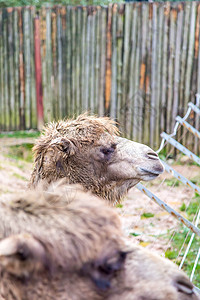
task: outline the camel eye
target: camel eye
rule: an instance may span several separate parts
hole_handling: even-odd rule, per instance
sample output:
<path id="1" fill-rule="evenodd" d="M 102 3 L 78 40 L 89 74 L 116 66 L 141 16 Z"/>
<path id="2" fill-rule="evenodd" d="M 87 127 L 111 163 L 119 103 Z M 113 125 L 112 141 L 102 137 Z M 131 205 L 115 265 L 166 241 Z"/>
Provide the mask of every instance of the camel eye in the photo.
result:
<path id="1" fill-rule="evenodd" d="M 99 150 L 105 155 L 108 155 L 114 152 L 115 149 L 113 148 L 103 148 Z"/>

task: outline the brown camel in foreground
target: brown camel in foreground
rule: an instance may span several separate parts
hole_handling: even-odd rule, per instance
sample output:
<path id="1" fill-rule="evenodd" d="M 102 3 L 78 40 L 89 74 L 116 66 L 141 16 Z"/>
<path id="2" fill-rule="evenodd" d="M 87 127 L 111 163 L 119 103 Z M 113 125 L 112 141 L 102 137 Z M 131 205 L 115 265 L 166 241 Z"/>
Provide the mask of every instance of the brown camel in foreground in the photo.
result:
<path id="1" fill-rule="evenodd" d="M 119 201 L 126 194 L 129 189 L 135 185 L 141 180 L 151 180 L 155 178 L 163 172 L 163 167 L 156 153 L 146 145 L 134 142 L 124 138 L 118 137 L 118 130 L 113 121 L 106 117 L 102 117 L 88 116 L 84 114 L 75 119 L 50 123 L 44 128 L 43 135 L 38 139 L 34 148 L 35 162 L 34 170 L 31 177 L 30 187 L 35 187 L 40 181 L 45 179 L 49 183 L 65 177 L 69 183 L 79 183 L 87 190 L 91 191 L 95 194 L 112 202 Z"/>
<path id="2" fill-rule="evenodd" d="M 0 300 L 7 300 L 110 300 L 195 300 L 200 299 L 196 294 L 191 283 L 185 274 L 169 261 L 154 255 L 139 246 L 127 246 L 122 236 L 120 223 L 116 211 L 106 205 L 102 205 L 102 200 L 71 185 L 63 187 L 58 185 L 55 190 L 44 192 L 36 190 L 19 195 L 4 203 L 0 201 Z"/>

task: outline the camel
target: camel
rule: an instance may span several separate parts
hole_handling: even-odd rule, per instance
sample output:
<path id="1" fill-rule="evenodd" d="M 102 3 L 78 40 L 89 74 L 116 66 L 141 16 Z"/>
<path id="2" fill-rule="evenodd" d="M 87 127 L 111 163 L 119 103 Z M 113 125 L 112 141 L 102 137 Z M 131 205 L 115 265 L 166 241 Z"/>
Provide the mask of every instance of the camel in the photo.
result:
<path id="1" fill-rule="evenodd" d="M 178 270 L 177 266 L 167 260 L 159 257 L 138 246 L 131 246 L 127 244 L 122 234 L 119 218 L 114 208 L 107 205 L 101 205 L 103 200 L 89 193 L 84 192 L 82 188 L 71 185 L 55 184 L 46 191 L 38 190 L 27 191 L 23 194 L 16 195 L 9 201 L 0 201 L 0 300 L 50 300 L 54 299 L 61 300 L 148 300 L 195 300 L 200 299 L 196 293 L 192 284 L 184 273 Z"/>
<path id="2" fill-rule="evenodd" d="M 43 133 L 36 143 L 33 149 L 35 158 L 34 167 L 31 177 L 29 187 L 36 187 L 41 180 L 46 180 L 48 184 L 61 178 L 66 178 L 70 184 L 80 184 L 87 190 L 113 203 L 113 201 L 119 202 L 131 187 L 135 186 L 140 180 L 148 181 L 153 179 L 163 172 L 163 167 L 156 153 L 146 145 L 140 144 L 118 136 L 119 132 L 114 121 L 106 117 L 89 116 L 84 114 L 75 119 L 50 123 L 45 127 Z"/>

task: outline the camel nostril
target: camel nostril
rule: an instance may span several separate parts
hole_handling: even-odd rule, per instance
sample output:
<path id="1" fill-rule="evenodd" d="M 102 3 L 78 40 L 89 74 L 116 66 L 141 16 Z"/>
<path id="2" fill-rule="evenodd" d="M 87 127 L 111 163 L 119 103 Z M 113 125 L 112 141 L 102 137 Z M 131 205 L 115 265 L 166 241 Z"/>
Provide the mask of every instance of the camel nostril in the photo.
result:
<path id="1" fill-rule="evenodd" d="M 148 152 L 147 154 L 148 158 L 156 160 L 160 159 L 159 158 L 156 152 Z"/>
<path id="2" fill-rule="evenodd" d="M 186 294 L 190 295 L 194 293 L 193 284 L 187 279 L 189 278 L 181 277 L 177 279 L 174 284 L 178 291 Z"/>

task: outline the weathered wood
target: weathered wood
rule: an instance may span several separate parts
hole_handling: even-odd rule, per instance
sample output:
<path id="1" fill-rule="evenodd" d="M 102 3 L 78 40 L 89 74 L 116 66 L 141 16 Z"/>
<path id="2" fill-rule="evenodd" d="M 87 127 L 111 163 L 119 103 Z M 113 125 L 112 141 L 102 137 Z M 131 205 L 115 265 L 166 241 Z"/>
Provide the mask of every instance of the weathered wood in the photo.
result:
<path id="1" fill-rule="evenodd" d="M 105 100 L 104 102 L 105 96 L 105 81 L 106 63 L 106 33 L 107 21 L 106 14 L 107 12 L 105 8 L 102 8 L 101 15 L 101 34 L 100 32 L 101 39 L 100 44 L 101 54 L 100 73 L 100 80 L 99 99 L 98 112 L 100 116 L 104 115 L 105 107 Z"/>
<path id="2" fill-rule="evenodd" d="M 3 74 L 3 12 L 4 11 L 0 10 L 0 130 L 4 131 L 5 129 L 4 111 L 4 96 L 3 92 L 4 86 L 3 81 L 4 83 Z"/>
<path id="3" fill-rule="evenodd" d="M 123 42 L 124 28 L 123 24 L 124 14 L 124 5 L 122 4 L 121 3 L 118 7 L 117 29 L 117 79 L 116 77 L 117 83 L 117 120 L 122 126 L 123 122 L 123 114 L 121 110 L 122 94 L 122 70 L 123 62 L 122 64 L 123 54 Z M 120 129 L 122 132 L 122 129 L 120 125 Z"/>
<path id="4" fill-rule="evenodd" d="M 55 116 L 56 106 L 55 108 L 56 100 L 55 103 L 53 98 L 52 100 L 52 50 L 52 46 L 51 31 L 52 33 L 51 26 L 51 9 L 46 7 L 45 11 L 45 15 L 46 31 L 45 36 L 46 34 L 45 43 L 45 57 L 44 55 L 45 65 L 43 71 L 45 72 L 46 82 L 43 86 L 45 90 L 45 107 L 46 121 L 48 121 L 52 120 Z"/>
<path id="5" fill-rule="evenodd" d="M 111 42 L 112 38 L 111 32 L 112 18 L 112 5 L 109 5 L 107 15 L 107 19 L 106 38 L 106 65 L 105 84 L 105 109 L 107 113 L 110 105 L 111 91 L 111 79 L 112 73 L 111 64 L 112 50 L 112 46 Z"/>
<path id="6" fill-rule="evenodd" d="M 40 22 L 39 28 L 41 41 L 40 49 L 42 65 L 42 80 L 45 121 L 67 117 L 79 114 L 86 110 L 103 115 L 108 114 L 120 123 L 120 129 L 125 136 L 140 142 L 150 144 L 155 150 L 161 141 L 159 135 L 162 130 L 171 133 L 177 113 L 183 116 L 187 108 L 188 101 L 194 101 L 196 92 L 200 91 L 199 63 L 200 52 L 199 48 L 200 16 L 200 6 L 197 2 L 177 3 L 141 3 L 115 4 L 108 7 L 75 7 L 65 6 L 44 7 L 39 10 Z M 11 130 L 37 128 L 36 92 L 35 83 L 34 34 L 33 20 L 36 16 L 36 10 L 32 7 L 24 8 L 8 8 L 0 9 L 0 130 Z M 184 134 L 183 130 L 179 130 L 178 137 L 185 145 L 190 144 L 197 152 L 199 148 L 197 139 Z M 199 127 L 199 119 L 191 114 L 191 125 Z"/>
<path id="7" fill-rule="evenodd" d="M 10 10 L 8 10 L 8 93 L 9 105 L 10 109 L 9 116 L 10 120 L 9 121 L 10 127 L 9 125 L 10 130 L 13 130 L 15 121 L 15 113 L 14 106 L 15 108 L 14 93 L 14 79 L 13 81 L 14 75 L 14 58 L 13 31 L 13 8 L 10 8 Z"/>
<path id="8" fill-rule="evenodd" d="M 146 86 L 148 85 L 147 68 L 147 59 L 148 55 L 147 48 L 147 40 L 148 42 L 147 35 L 149 34 L 148 29 L 149 6 L 146 6 L 145 3 L 142 3 L 141 25 L 142 36 L 141 37 L 142 41 L 141 42 L 141 55 L 140 76 L 140 89 L 141 97 L 143 102 L 143 106 L 140 111 L 141 111 L 140 122 L 142 128 L 140 136 L 140 140 L 144 143 L 149 143 L 149 136 L 147 128 L 149 128 L 149 126 L 148 122 L 149 122 L 148 118 L 146 118 L 148 107 L 148 103 L 146 97 Z M 131 57 L 135 57 L 134 56 L 135 49 L 132 50 L 134 51 L 131 55 Z M 145 107 L 147 107 L 147 110 L 145 110 Z M 133 123 L 132 126 L 134 126 Z"/>
<path id="9" fill-rule="evenodd" d="M 81 95 L 81 55 L 81 49 L 82 51 L 81 44 L 81 29 L 82 31 L 81 25 L 82 21 L 81 16 L 82 18 L 82 12 L 80 7 L 79 7 L 76 12 L 76 29 L 77 27 L 76 33 L 77 31 L 76 40 L 76 47 L 77 51 L 76 62 L 76 106 L 77 104 L 76 114 L 80 114 L 82 112 Z"/>
<path id="10" fill-rule="evenodd" d="M 34 35 L 35 41 L 35 71 L 36 81 L 35 79 L 36 84 L 36 88 L 37 108 L 37 117 L 38 122 L 37 126 L 39 130 L 41 130 L 44 124 L 44 118 L 43 101 L 43 97 L 42 78 L 42 66 L 40 48 L 40 33 L 39 29 L 40 21 L 39 17 L 36 17 L 35 20 L 34 24 L 35 30 L 35 37 Z"/>
<path id="11" fill-rule="evenodd" d="M 151 74 L 151 91 L 152 89 L 151 98 L 151 106 L 150 125 L 150 146 L 152 147 L 156 146 L 154 145 L 155 139 L 155 128 L 158 116 L 157 106 L 156 99 L 157 74 L 157 6 L 153 4 L 152 21 L 152 55 Z"/>
<path id="12" fill-rule="evenodd" d="M 169 30 L 168 26 L 170 11 L 170 3 L 166 3 L 164 7 L 164 19 L 163 34 L 163 38 L 162 57 L 162 65 L 163 65 L 161 73 L 162 90 L 161 95 L 161 108 L 160 112 L 161 116 L 160 118 L 161 126 L 160 124 L 161 129 L 161 132 L 166 131 L 166 125 L 167 105 L 167 75 L 168 55 L 168 38 Z"/>
<path id="13" fill-rule="evenodd" d="M 124 116 L 123 124 L 124 128 L 124 134 L 130 137 L 129 131 L 130 127 L 131 111 L 130 99 L 128 96 L 129 82 L 128 77 L 129 79 L 130 61 L 130 38 L 132 22 L 132 5 L 130 4 L 125 6 L 124 23 L 124 35 L 123 56 L 123 62 L 122 83 L 122 95 L 121 112 Z"/>
<path id="14" fill-rule="evenodd" d="M 61 12 L 59 7 L 57 10 L 57 47 L 58 71 L 58 94 L 59 112 L 59 118 L 63 118 L 63 104 L 62 100 L 63 100 L 62 78 L 63 73 L 62 54 L 62 50 L 63 52 L 62 45 L 62 37 L 61 18 Z"/>
<path id="15" fill-rule="evenodd" d="M 158 34 L 157 45 L 158 49 L 157 56 L 157 72 L 156 95 L 156 113 L 157 117 L 155 127 L 155 148 L 156 150 L 159 146 L 161 141 L 160 135 L 161 131 L 161 100 L 160 102 L 162 91 L 162 75 L 161 77 L 162 71 L 162 61 L 163 55 L 162 57 L 163 37 L 164 15 L 164 7 L 162 6 L 158 8 Z"/>
<path id="16" fill-rule="evenodd" d="M 95 113 L 98 113 L 99 92 L 100 72 L 100 61 L 101 57 L 100 48 L 100 32 L 101 24 L 100 20 L 101 12 L 101 8 L 99 7 L 97 7 L 97 15 L 96 28 L 95 37 L 96 35 L 95 56 L 95 88 L 94 92 L 95 96 L 93 97 L 95 97 L 94 101 L 95 101 L 94 105 L 95 109 Z"/>
<path id="17" fill-rule="evenodd" d="M 37 103 L 36 98 L 35 79 L 35 72 L 34 53 L 34 20 L 36 12 L 35 13 L 36 8 L 35 7 L 31 7 L 30 10 L 30 37 L 31 35 L 30 42 L 30 47 L 31 65 L 31 109 L 30 107 L 31 113 L 31 127 L 32 129 L 36 129 L 37 127 Z"/>
<path id="18" fill-rule="evenodd" d="M 111 74 L 112 72 L 111 83 L 111 92 L 110 111 L 110 116 L 114 119 L 116 120 L 117 116 L 117 38 L 116 34 L 117 28 L 117 4 L 115 4 L 113 5 L 112 14 L 112 62 L 111 60 L 112 67 Z"/>
<path id="19" fill-rule="evenodd" d="M 19 105 L 20 90 L 19 85 L 20 80 L 19 79 L 19 34 L 18 30 L 13 30 L 14 40 L 14 87 L 15 95 L 14 93 L 15 101 L 15 126 L 14 130 L 19 130 L 20 126 L 20 122 Z M 13 23 L 14 29 L 18 27 L 18 11 L 15 7 L 14 12 L 14 16 Z M 34 89 L 35 91 L 35 86 Z"/>
<path id="20" fill-rule="evenodd" d="M 134 102 L 134 118 L 133 131 L 135 138 L 135 140 L 139 141 L 142 129 L 140 125 L 141 125 L 141 117 L 142 119 L 141 113 L 143 104 L 143 100 L 141 96 L 140 89 L 140 83 L 141 55 L 141 33 L 142 35 L 141 28 L 141 13 L 140 15 L 141 9 L 141 3 L 140 3 L 136 5 L 138 18 L 137 16 L 137 34 L 136 39 L 135 68 L 134 77 L 135 83 Z"/>
<path id="21" fill-rule="evenodd" d="M 66 80 L 66 113 L 68 116 L 72 116 L 71 100 L 72 94 L 72 88 L 71 90 L 72 82 L 72 74 L 71 69 L 72 71 L 71 65 L 72 61 L 71 60 L 71 7 L 67 7 L 66 18 L 66 34 L 67 32 L 66 41 L 66 73 L 67 71 Z M 56 56 L 55 58 L 55 63 L 56 61 Z"/>
<path id="22" fill-rule="evenodd" d="M 25 98 L 26 108 L 25 112 L 26 116 L 26 128 L 30 129 L 31 127 L 31 57 L 30 44 L 30 40 L 31 36 L 30 35 L 30 9 L 26 8 L 24 8 L 23 13 L 23 22 L 24 42 L 24 63 L 25 83 Z"/>

